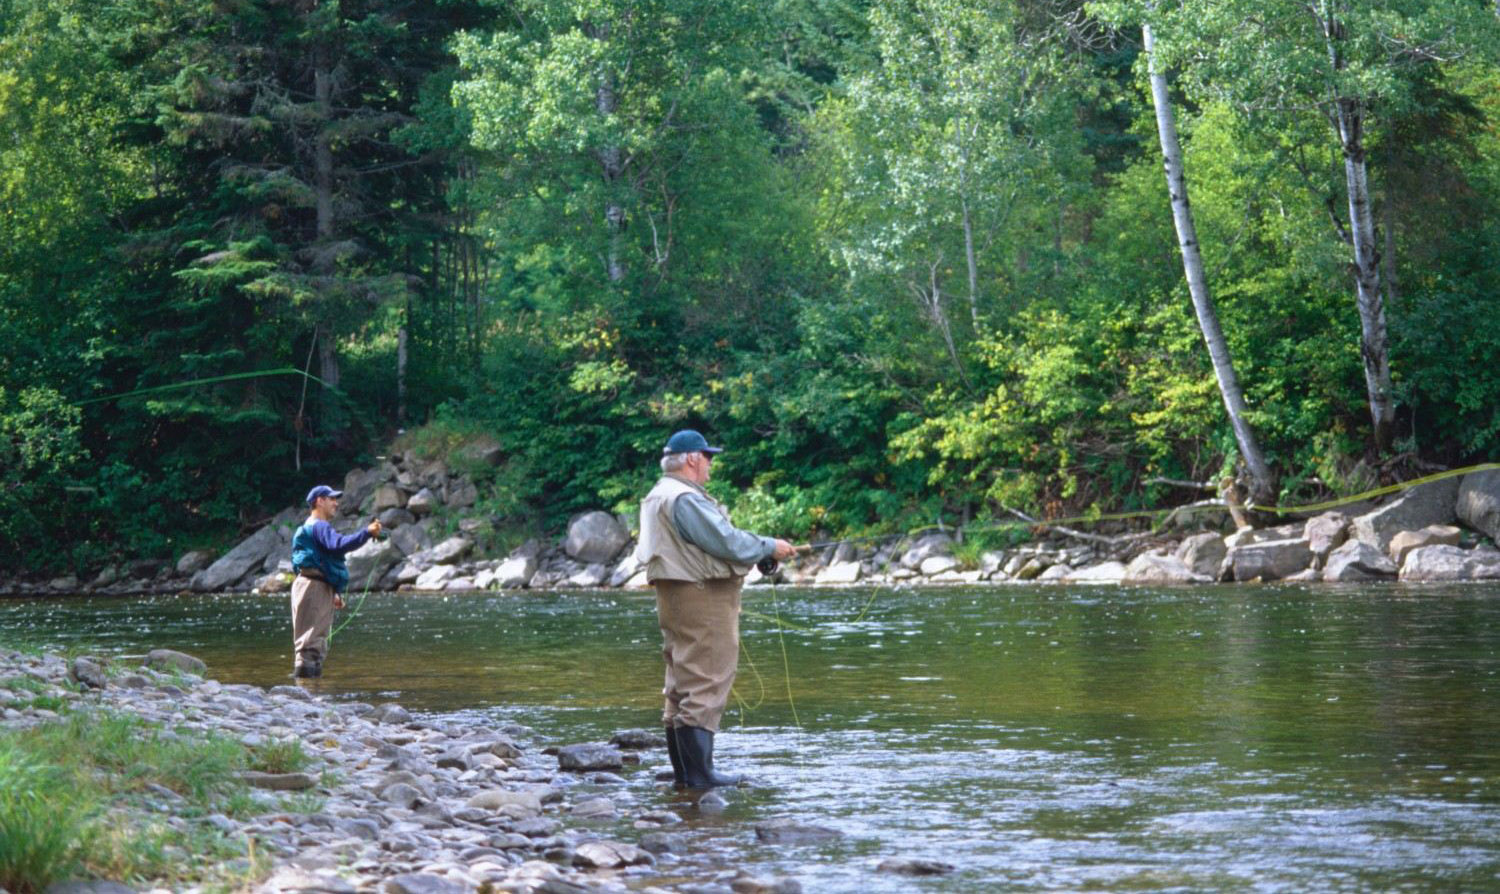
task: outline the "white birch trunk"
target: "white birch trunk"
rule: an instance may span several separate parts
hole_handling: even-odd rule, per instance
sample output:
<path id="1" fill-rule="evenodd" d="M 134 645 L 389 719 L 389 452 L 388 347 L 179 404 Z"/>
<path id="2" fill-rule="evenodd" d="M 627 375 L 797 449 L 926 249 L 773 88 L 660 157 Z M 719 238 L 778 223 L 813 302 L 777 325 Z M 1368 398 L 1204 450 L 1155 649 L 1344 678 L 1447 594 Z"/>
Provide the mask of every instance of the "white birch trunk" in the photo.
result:
<path id="1" fill-rule="evenodd" d="M 1251 479 L 1252 500 L 1269 506 L 1274 500 L 1275 494 L 1272 476 L 1246 417 L 1247 409 L 1208 288 L 1188 195 L 1182 156 L 1165 77 L 1155 66 L 1154 37 L 1149 25 L 1142 27 L 1149 77 L 1171 206 L 1185 274 L 1195 312 L 1208 350 L 1223 402 Z"/>

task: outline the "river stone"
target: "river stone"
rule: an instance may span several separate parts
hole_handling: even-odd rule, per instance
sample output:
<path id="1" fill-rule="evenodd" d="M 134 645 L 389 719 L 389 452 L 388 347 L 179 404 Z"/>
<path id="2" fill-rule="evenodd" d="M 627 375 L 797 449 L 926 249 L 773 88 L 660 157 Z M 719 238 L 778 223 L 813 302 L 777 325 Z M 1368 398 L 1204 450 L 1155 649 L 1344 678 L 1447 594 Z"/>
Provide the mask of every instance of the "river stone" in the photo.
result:
<path id="1" fill-rule="evenodd" d="M 1462 478 L 1456 501 L 1456 515 L 1468 526 L 1488 536 L 1493 541 L 1500 545 L 1500 470 L 1486 470 L 1468 474 Z"/>
<path id="2" fill-rule="evenodd" d="M 456 563 L 472 549 L 473 542 L 463 537 L 455 536 L 447 539 L 436 545 L 429 552 L 429 558 L 434 564 L 447 565 Z"/>
<path id="3" fill-rule="evenodd" d="M 1096 584 L 1118 584 L 1124 579 L 1127 569 L 1123 563 L 1116 561 L 1109 561 L 1102 564 L 1081 569 L 1075 570 L 1068 576 L 1067 582 L 1073 583 Z"/>
<path id="4" fill-rule="evenodd" d="M 947 555 L 951 553 L 953 542 L 952 537 L 945 533 L 931 533 L 918 538 L 914 544 L 904 552 L 899 560 L 901 566 L 912 569 L 918 569 L 926 559 L 938 555 Z"/>
<path id="5" fill-rule="evenodd" d="M 655 730 L 639 729 L 626 730 L 615 733 L 610 740 L 610 744 L 626 749 L 639 750 L 659 748 L 664 748 L 667 744 L 663 727 Z"/>
<path id="6" fill-rule="evenodd" d="M 592 841 L 578 845 L 572 860 L 573 865 L 591 869 L 609 869 L 635 865 L 650 865 L 656 861 L 648 852 L 634 845 L 613 841 Z"/>
<path id="7" fill-rule="evenodd" d="M 1057 563 L 1049 566 L 1033 579 L 1039 582 L 1061 582 L 1065 580 L 1072 574 L 1074 569 L 1066 563 Z M 956 575 L 958 580 L 972 583 L 961 575 Z M 934 578 L 934 581 L 949 577 L 945 574 Z"/>
<path id="8" fill-rule="evenodd" d="M 821 570 L 816 576 L 815 583 L 822 585 L 849 584 L 858 582 L 862 575 L 862 567 L 860 561 L 847 561 L 845 562 L 836 562 Z M 929 559 L 925 561 L 941 561 L 937 559 Z"/>
<path id="9" fill-rule="evenodd" d="M 405 508 L 415 516 L 419 518 L 428 516 L 436 509 L 440 502 L 438 498 L 429 487 L 424 487 L 408 499 Z"/>
<path id="10" fill-rule="evenodd" d="M 537 572 L 537 559 L 533 556 L 514 556 L 501 563 L 494 571 L 495 577 L 499 586 L 508 589 L 524 588 Z"/>
<path id="11" fill-rule="evenodd" d="M 922 575 L 931 577 L 949 571 L 959 569 L 960 562 L 951 556 L 933 555 L 921 561 L 917 567 Z"/>
<path id="12" fill-rule="evenodd" d="M 1304 527 L 1303 538 L 1308 541 L 1309 548 L 1317 560 L 1324 560 L 1336 548 L 1346 541 L 1350 523 L 1349 517 L 1342 512 L 1327 512 L 1307 520 Z"/>
<path id="13" fill-rule="evenodd" d="M 387 878 L 380 889 L 385 894 L 467 894 L 468 886 L 462 882 L 434 874 L 426 873 L 405 873 Z"/>
<path id="14" fill-rule="evenodd" d="M 428 531 L 420 525 L 412 524 L 407 524 L 392 532 L 390 539 L 404 555 L 409 557 L 415 554 L 431 548 L 432 542 Z"/>
<path id="15" fill-rule="evenodd" d="M 404 509 L 408 502 L 408 495 L 394 484 L 381 484 L 375 490 L 368 511 L 373 514 L 379 514 L 391 509 Z"/>
<path id="16" fill-rule="evenodd" d="M 207 550 L 193 550 L 184 554 L 178 561 L 176 565 L 176 572 L 179 576 L 190 577 L 210 566 L 214 560 L 214 553 Z"/>
<path id="17" fill-rule="evenodd" d="M 1392 538 L 1389 548 L 1389 556 L 1397 566 L 1403 563 L 1406 556 L 1411 550 L 1424 546 L 1441 545 L 1459 546 L 1463 532 L 1459 527 L 1450 525 L 1432 525 L 1417 531 L 1404 531 Z"/>
<path id="18" fill-rule="evenodd" d="M 142 663 L 146 666 L 156 670 L 176 670 L 200 676 L 206 672 L 207 667 L 205 662 L 198 658 L 181 652 L 167 649 L 155 649 L 150 651 Z"/>
<path id="19" fill-rule="evenodd" d="M 462 477 L 450 483 L 447 489 L 446 504 L 451 509 L 461 509 L 473 506 L 478 501 L 478 491 L 474 482 L 466 477 Z"/>
<path id="20" fill-rule="evenodd" d="M 569 811 L 571 815 L 581 818 L 598 818 L 614 816 L 618 811 L 613 801 L 605 797 L 595 797 L 582 800 L 573 804 Z"/>
<path id="21" fill-rule="evenodd" d="M 1216 580 L 1227 551 L 1223 537 L 1215 533 L 1206 532 L 1187 537 L 1179 545 L 1175 554 L 1193 573 Z"/>
<path id="22" fill-rule="evenodd" d="M 254 788 L 276 791 L 299 791 L 314 788 L 317 784 L 317 779 L 306 773 L 268 773 L 256 771 L 243 771 L 239 776 L 246 784 Z"/>
<path id="23" fill-rule="evenodd" d="M 509 806 L 519 806 L 531 815 L 541 813 L 542 805 L 540 798 L 532 792 L 501 789 L 490 789 L 473 794 L 466 802 L 466 806 L 487 810 L 497 810 Z"/>
<path id="24" fill-rule="evenodd" d="M 793 879 L 786 878 L 774 879 L 762 879 L 742 870 L 730 883 L 731 894 L 801 894 L 802 890 L 801 883 Z"/>
<path id="25" fill-rule="evenodd" d="M 1459 478 L 1448 478 L 1410 488 L 1389 504 L 1353 519 L 1352 528 L 1354 537 L 1373 546 L 1382 553 L 1388 552 L 1390 542 L 1399 532 L 1414 530 L 1429 526 L 1450 524 L 1457 518 L 1456 507 L 1460 483 Z"/>
<path id="26" fill-rule="evenodd" d="M 756 824 L 754 828 L 757 839 L 761 842 L 779 844 L 806 843 L 831 840 L 843 837 L 843 833 L 833 829 L 809 824 L 803 824 L 791 819 L 782 818 Z"/>
<path id="27" fill-rule="evenodd" d="M 1439 545 L 1416 548 L 1408 553 L 1399 573 L 1400 580 L 1417 582 L 1500 579 L 1500 551 L 1490 550 L 1467 550 L 1454 546 Z"/>
<path id="28" fill-rule="evenodd" d="M 379 797 L 386 802 L 407 809 L 412 809 L 423 802 L 422 793 L 413 786 L 406 783 L 396 783 L 385 788 L 381 791 Z"/>
<path id="29" fill-rule="evenodd" d="M 392 532 L 401 527 L 413 525 L 417 522 L 416 517 L 403 508 L 397 508 L 393 507 L 378 513 L 378 519 L 386 530 Z"/>
<path id="30" fill-rule="evenodd" d="M 109 685 L 103 667 L 97 659 L 84 656 L 80 656 L 73 659 L 69 667 L 68 678 L 72 681 L 92 689 L 104 689 Z"/>
<path id="31" fill-rule="evenodd" d="M 586 564 L 611 562 L 631 538 L 629 533 L 614 516 L 606 512 L 595 510 L 578 515 L 570 521 L 563 547 L 569 557 Z"/>
<path id="32" fill-rule="evenodd" d="M 566 579 L 565 583 L 570 587 L 583 588 L 597 588 L 608 579 L 609 574 L 607 566 L 602 563 L 593 563 L 576 572 Z"/>
<path id="33" fill-rule="evenodd" d="M 888 858 L 880 863 L 877 868 L 877 872 L 914 876 L 930 876 L 946 874 L 956 871 L 955 865 L 935 860 L 915 858 Z"/>
<path id="34" fill-rule="evenodd" d="M 459 573 L 455 567 L 450 565 L 437 565 L 422 572 L 416 579 L 413 584 L 416 589 L 423 590 L 435 591 L 444 589 L 448 581 L 457 577 Z"/>
<path id="35" fill-rule="evenodd" d="M 1312 554 L 1306 541 L 1298 539 L 1268 541 L 1233 547 L 1228 550 L 1225 561 L 1231 570 L 1232 578 L 1237 581 L 1266 580 L 1276 580 L 1288 577 L 1309 567 L 1312 560 Z"/>
<path id="36" fill-rule="evenodd" d="M 1174 555 L 1164 555 L 1149 553 L 1144 553 L 1134 558 L 1127 568 L 1122 582 L 1130 584 L 1176 584 L 1213 582 L 1215 577 L 1195 572 L 1184 560 Z M 1209 535 L 1218 540 L 1217 535 Z"/>
<path id="37" fill-rule="evenodd" d="M 116 881 L 102 880 L 72 880 L 68 881 L 54 882 L 43 889 L 42 894 L 134 894 L 134 889 L 127 885 Z"/>
<path id="38" fill-rule="evenodd" d="M 346 473 L 342 486 L 343 496 L 340 503 L 341 513 L 347 515 L 357 514 L 380 486 L 393 479 L 395 475 L 394 465 L 386 464 L 366 470 L 354 469 Z"/>
<path id="39" fill-rule="evenodd" d="M 412 719 L 410 713 L 398 704 L 393 702 L 387 702 L 376 707 L 366 716 L 377 723 L 404 724 L 409 723 Z"/>
<path id="40" fill-rule="evenodd" d="M 612 745 L 601 743 L 582 743 L 561 747 L 558 752 L 559 768 L 563 770 L 580 771 L 605 770 L 617 769 L 623 767 L 623 760 L 620 751 Z"/>
<path id="41" fill-rule="evenodd" d="M 313 871 L 293 865 L 285 865 L 280 867 L 264 882 L 256 890 L 257 894 L 355 894 L 356 889 L 353 883 L 329 871 Z"/>
<path id="42" fill-rule="evenodd" d="M 274 526 L 269 525 L 260 529 L 236 546 L 228 553 L 194 576 L 191 585 L 196 592 L 211 592 L 229 587 L 242 579 L 253 570 L 262 566 L 269 555 L 282 549 L 283 543 L 281 536 Z"/>
<path id="43" fill-rule="evenodd" d="M 681 834 L 661 832 L 644 833 L 640 838 L 639 845 L 642 849 L 654 854 L 658 854 L 684 850 L 686 841 Z"/>
<path id="44" fill-rule="evenodd" d="M 1321 579 L 1330 582 L 1347 582 L 1364 581 L 1394 577 L 1398 570 L 1397 565 L 1370 545 L 1358 540 L 1350 540 L 1335 549 L 1328 555 Z"/>

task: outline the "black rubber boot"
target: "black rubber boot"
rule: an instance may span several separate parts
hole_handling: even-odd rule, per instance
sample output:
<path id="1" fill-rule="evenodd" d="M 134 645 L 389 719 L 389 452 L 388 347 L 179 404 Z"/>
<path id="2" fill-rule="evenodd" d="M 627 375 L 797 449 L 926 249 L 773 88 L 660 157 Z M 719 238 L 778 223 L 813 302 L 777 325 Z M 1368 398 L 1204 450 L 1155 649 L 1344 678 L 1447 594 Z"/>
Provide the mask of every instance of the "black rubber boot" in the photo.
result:
<path id="1" fill-rule="evenodd" d="M 317 678 L 321 676 L 321 663 L 305 663 L 297 665 L 294 670 L 294 677 L 299 678 Z"/>
<path id="2" fill-rule="evenodd" d="M 675 729 L 679 755 L 683 765 L 685 788 L 701 789 L 738 786 L 742 781 L 741 777 L 716 774 L 713 768 L 714 733 L 702 728 L 683 726 Z"/>
<path id="3" fill-rule="evenodd" d="M 680 753 L 675 727 L 667 726 L 665 729 L 668 752 L 673 772 L 673 782 L 675 787 L 680 788 L 685 786 L 684 766 Z"/>

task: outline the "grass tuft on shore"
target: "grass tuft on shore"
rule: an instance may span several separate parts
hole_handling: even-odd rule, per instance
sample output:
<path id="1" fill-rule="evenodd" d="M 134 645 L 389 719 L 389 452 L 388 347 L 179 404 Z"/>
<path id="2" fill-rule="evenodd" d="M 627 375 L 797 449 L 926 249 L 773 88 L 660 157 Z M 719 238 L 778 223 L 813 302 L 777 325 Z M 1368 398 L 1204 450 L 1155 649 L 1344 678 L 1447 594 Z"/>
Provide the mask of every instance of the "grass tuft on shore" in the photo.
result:
<path id="1" fill-rule="evenodd" d="M 245 841 L 232 839 L 202 820 L 213 813 L 247 813 L 258 807 L 238 775 L 256 759 L 240 742 L 218 735 L 161 728 L 133 716 L 100 711 L 73 711 L 57 720 L 25 729 L 0 731 L 0 888 L 16 894 L 37 894 L 53 881 L 83 876 L 125 881 L 150 880 L 159 883 L 198 882 L 239 887 L 264 869 L 255 860 L 236 859 L 254 854 Z M 280 759 L 295 761 L 302 751 L 287 749 Z"/>

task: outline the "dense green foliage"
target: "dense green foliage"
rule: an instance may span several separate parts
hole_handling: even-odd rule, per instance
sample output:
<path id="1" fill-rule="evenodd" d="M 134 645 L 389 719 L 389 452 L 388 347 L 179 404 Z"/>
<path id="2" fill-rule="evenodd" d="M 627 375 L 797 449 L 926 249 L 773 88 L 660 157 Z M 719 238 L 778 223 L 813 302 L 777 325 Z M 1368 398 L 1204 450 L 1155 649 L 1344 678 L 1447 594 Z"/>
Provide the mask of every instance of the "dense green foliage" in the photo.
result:
<path id="1" fill-rule="evenodd" d="M 742 522 L 791 534 L 851 532 L 1002 514 L 1005 506 L 1052 514 L 1160 505 L 1190 496 L 1151 481 L 1232 475 L 1239 460 L 1182 278 L 1138 50 L 1140 21 L 1150 17 L 1173 80 L 1202 252 L 1254 427 L 1289 500 L 1500 453 L 1500 316 L 1492 312 L 1500 195 L 1495 9 L 1457 0 L 1326 3 L 1324 21 L 1302 4 L 863 0 L 499 0 L 280 2 L 0 0 L 0 394 L 0 564 L 88 569 L 118 554 L 171 555 L 239 530 L 374 456 L 400 428 L 425 427 L 410 443 L 449 446 L 480 434 L 500 441 L 508 460 L 483 483 L 482 504 L 507 528 L 550 531 L 583 507 L 629 508 L 647 484 L 665 434 L 691 424 L 729 446 L 716 478 Z M 1326 96 L 1348 97 L 1362 112 L 1398 425 L 1389 452 L 1373 443 L 1350 266 L 1344 164 Z M 293 367 L 315 376 L 221 377 Z"/>

